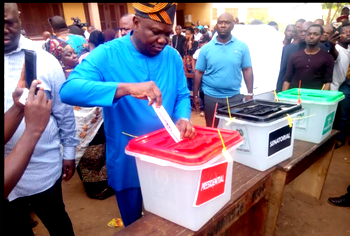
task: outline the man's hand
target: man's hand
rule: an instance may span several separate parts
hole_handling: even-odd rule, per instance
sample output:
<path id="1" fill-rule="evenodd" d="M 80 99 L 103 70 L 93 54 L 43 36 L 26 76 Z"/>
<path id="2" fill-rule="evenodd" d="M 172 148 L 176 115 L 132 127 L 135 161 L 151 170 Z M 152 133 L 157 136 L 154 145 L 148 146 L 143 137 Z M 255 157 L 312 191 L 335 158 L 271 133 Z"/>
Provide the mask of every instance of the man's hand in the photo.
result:
<path id="1" fill-rule="evenodd" d="M 15 107 L 21 110 L 24 109 L 24 105 L 18 101 L 23 93 L 23 89 L 25 88 L 25 66 L 23 66 L 21 72 L 20 78 L 16 88 L 14 92 L 12 94 L 13 99 Z"/>
<path id="2" fill-rule="evenodd" d="M 336 35 L 334 34 L 329 37 L 329 41 L 333 46 L 336 45 L 340 38 L 340 34 Z"/>
<path id="3" fill-rule="evenodd" d="M 63 160 L 63 165 L 62 169 L 63 168 L 62 172 L 63 176 L 62 175 L 63 180 L 67 181 L 71 179 L 71 178 L 74 174 L 75 170 L 75 160 Z"/>
<path id="4" fill-rule="evenodd" d="M 17 88 L 26 88 L 26 84 L 25 71 L 25 63 L 24 63 L 21 71 L 21 75 L 17 85 Z"/>
<path id="5" fill-rule="evenodd" d="M 248 101 L 253 99 L 253 96 L 251 95 L 246 95 L 245 97 L 245 101 Z"/>
<path id="6" fill-rule="evenodd" d="M 23 94 L 23 90 L 25 89 L 22 88 L 16 88 L 14 92 L 13 91 L 12 96 L 14 103 L 14 105 L 17 109 L 24 110 L 24 106 L 19 100 L 22 94 Z"/>
<path id="7" fill-rule="evenodd" d="M 196 136 L 196 132 L 195 128 L 194 128 L 189 120 L 185 119 L 179 119 L 176 124 L 176 127 L 179 129 L 180 133 L 180 138 L 183 139 L 183 138 L 188 139 L 192 139 Z"/>
<path id="8" fill-rule="evenodd" d="M 194 97 L 194 103 L 196 111 L 197 112 L 201 111 L 200 110 L 200 98 L 198 97 Z"/>
<path id="9" fill-rule="evenodd" d="M 49 121 L 51 113 L 52 105 L 52 101 L 46 98 L 46 95 L 42 88 L 39 89 L 35 97 L 35 91 L 39 82 L 41 81 L 34 80 L 31 85 L 28 95 L 24 110 L 24 113 L 26 125 L 26 129 L 33 133 L 42 133 L 45 129 Z"/>
<path id="10" fill-rule="evenodd" d="M 130 95 L 136 98 L 148 100 L 149 97 L 149 105 L 152 105 L 155 101 L 156 103 L 157 108 L 161 107 L 162 103 L 162 96 L 161 92 L 157 86 L 153 81 L 148 81 L 150 82 L 134 83 L 119 83 L 115 97 L 118 98 L 126 95 Z"/>

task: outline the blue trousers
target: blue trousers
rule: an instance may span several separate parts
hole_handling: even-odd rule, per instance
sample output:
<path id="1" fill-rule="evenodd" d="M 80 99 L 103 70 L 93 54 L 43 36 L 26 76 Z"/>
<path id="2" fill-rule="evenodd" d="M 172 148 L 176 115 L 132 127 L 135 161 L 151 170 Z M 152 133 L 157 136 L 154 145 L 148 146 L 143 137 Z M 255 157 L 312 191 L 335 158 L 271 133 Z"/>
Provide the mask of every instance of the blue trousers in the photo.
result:
<path id="1" fill-rule="evenodd" d="M 115 193 L 120 213 L 125 227 L 131 224 L 135 221 L 142 217 L 142 199 L 141 188 L 130 188 L 120 191 L 115 191 Z"/>

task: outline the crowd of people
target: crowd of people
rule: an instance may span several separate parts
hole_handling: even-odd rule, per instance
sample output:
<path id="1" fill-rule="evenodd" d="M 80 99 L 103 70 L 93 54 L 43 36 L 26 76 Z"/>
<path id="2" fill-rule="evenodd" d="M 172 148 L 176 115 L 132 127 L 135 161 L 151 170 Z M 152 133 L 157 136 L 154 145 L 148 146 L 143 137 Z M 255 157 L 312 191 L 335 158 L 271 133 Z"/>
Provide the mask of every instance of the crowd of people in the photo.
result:
<path id="1" fill-rule="evenodd" d="M 215 109 L 231 104 L 254 99 L 253 88 L 254 76 L 249 47 L 231 33 L 235 24 L 242 24 L 228 11 L 220 15 L 213 30 L 207 25 L 203 26 L 198 22 L 184 29 L 178 24 L 173 31 L 176 3 L 159 3 L 151 6 L 145 3 L 132 3 L 136 14 L 126 14 L 119 19 L 119 30 L 109 29 L 101 31 L 90 25 L 86 30 L 67 25 L 63 17 L 55 15 L 49 19 L 51 31 L 43 31 L 43 48 L 39 48 L 21 33 L 20 14 L 16 3 L 4 3 L 5 35 L 4 52 L 5 60 L 5 105 L 4 109 L 5 123 L 5 211 L 9 214 L 5 219 L 6 230 L 16 229 L 18 235 L 33 235 L 28 217 L 31 209 L 37 214 L 51 235 L 74 235 L 72 224 L 63 204 L 61 182 L 70 180 L 76 169 L 90 198 L 104 199 L 115 194 L 124 225 L 128 226 L 142 216 L 142 196 L 134 157 L 125 154 L 125 147 L 131 139 L 159 129 L 163 126 L 151 106 L 164 107 L 179 129 L 182 139 L 193 139 L 197 134 L 191 122 L 191 110 L 195 110 L 205 117 L 207 127 L 217 127 L 219 121 L 213 117 Z M 335 149 L 344 146 L 348 131 L 350 108 L 350 25 L 348 21 L 349 8 L 345 6 L 337 20 L 343 24 L 338 28 L 334 25 L 325 25 L 322 19 L 311 21 L 300 20 L 286 26 L 281 44 L 283 48 L 279 75 L 276 86 L 276 92 L 298 87 L 300 83 L 302 88 L 342 91 L 346 98 L 339 103 L 334 128 L 340 130 Z M 25 66 L 27 51 L 34 51 L 36 55 L 36 77 L 29 80 Z M 338 198 L 329 198 L 330 203 L 343 206 L 350 206 L 349 193 Z M 19 99 L 26 89 L 30 90 L 24 106 Z M 242 78 L 244 79 L 248 93 L 240 94 Z M 270 26 L 279 31 L 277 22 L 268 22 Z M 15 227 L 19 220 L 23 227 Z M 262 24 L 257 19 L 251 24 Z"/>

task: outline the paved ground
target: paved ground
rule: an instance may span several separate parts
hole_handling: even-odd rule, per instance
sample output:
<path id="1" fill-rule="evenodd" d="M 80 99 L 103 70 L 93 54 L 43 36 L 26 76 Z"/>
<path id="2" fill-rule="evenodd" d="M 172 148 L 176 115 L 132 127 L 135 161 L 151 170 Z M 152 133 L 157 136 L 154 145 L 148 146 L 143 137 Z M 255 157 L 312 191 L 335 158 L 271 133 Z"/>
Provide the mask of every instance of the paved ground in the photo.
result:
<path id="1" fill-rule="evenodd" d="M 350 146 L 346 145 L 334 151 L 334 154 L 323 191 L 322 196 L 320 200 L 316 200 L 296 192 L 291 188 L 291 184 L 286 187 L 283 201 L 278 220 L 275 236 L 350 236 L 350 208 L 344 208 L 333 206 L 327 203 L 327 197 L 339 196 L 345 194 L 346 189 L 350 182 Z M 63 183 L 63 196 L 67 211 L 72 221 L 76 236 L 110 236 L 120 228 L 111 228 L 106 225 L 113 218 L 120 217 L 116 201 L 115 196 L 110 197 L 104 200 L 97 200 L 89 198 L 86 194 L 79 176 L 76 173 L 71 180 Z M 46 229 L 37 217 L 33 213 L 32 217 L 39 222 L 38 226 L 34 228 L 35 235 L 40 236 L 47 236 L 49 235 Z M 204 118 L 196 114 L 192 114 L 192 123 L 204 126 Z"/>

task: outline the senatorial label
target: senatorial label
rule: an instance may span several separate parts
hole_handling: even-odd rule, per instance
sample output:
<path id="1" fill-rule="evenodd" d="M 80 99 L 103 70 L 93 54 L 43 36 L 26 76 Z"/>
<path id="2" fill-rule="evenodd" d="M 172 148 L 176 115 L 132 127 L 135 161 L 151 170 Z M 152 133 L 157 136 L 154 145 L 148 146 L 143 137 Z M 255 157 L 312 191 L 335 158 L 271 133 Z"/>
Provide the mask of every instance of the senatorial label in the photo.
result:
<path id="1" fill-rule="evenodd" d="M 268 148 L 268 158 L 274 154 L 290 146 L 291 145 L 292 131 L 292 127 L 289 127 L 289 125 L 287 125 L 274 131 L 269 133 Z"/>

